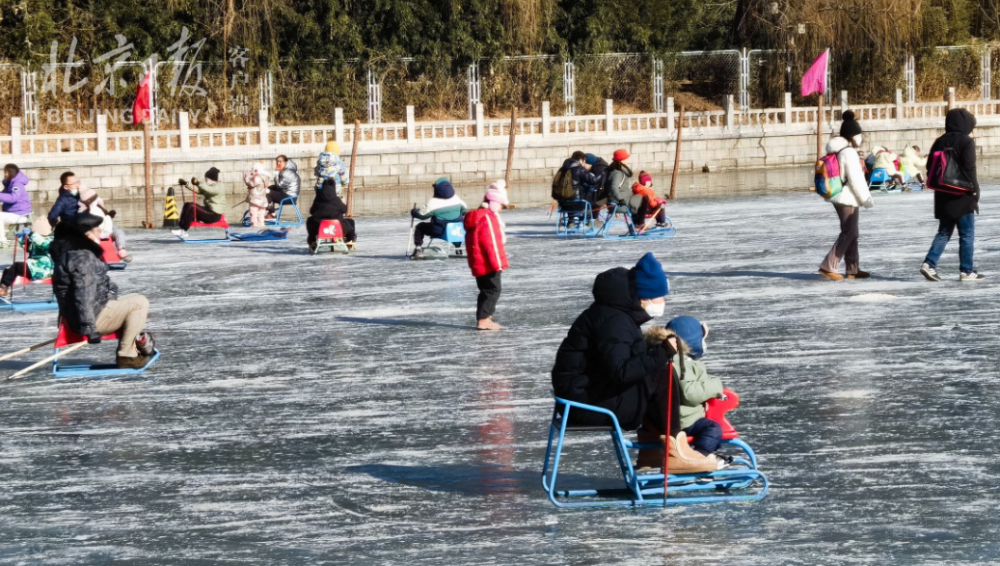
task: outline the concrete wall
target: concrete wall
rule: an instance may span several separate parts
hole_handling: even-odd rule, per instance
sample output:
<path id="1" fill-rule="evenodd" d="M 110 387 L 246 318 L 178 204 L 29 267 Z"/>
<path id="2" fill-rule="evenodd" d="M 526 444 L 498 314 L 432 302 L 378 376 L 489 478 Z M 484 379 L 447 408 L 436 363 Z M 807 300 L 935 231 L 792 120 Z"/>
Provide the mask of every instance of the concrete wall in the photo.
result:
<path id="1" fill-rule="evenodd" d="M 456 183 L 477 183 L 483 185 L 494 179 L 503 177 L 506 165 L 506 142 L 466 140 L 450 144 L 437 143 L 429 147 L 418 143 L 389 148 L 359 148 L 355 188 L 426 186 L 439 177 L 446 176 Z M 706 164 L 713 172 L 752 169 L 811 166 L 815 159 L 816 136 L 808 131 L 779 133 L 744 127 L 737 132 L 701 134 L 695 129 L 683 131 L 681 172 L 698 172 Z M 615 136 L 596 134 L 588 141 L 562 136 L 521 138 L 517 143 L 511 180 L 521 183 L 545 184 L 572 151 L 582 150 L 597 154 L 608 160 L 617 148 L 626 148 L 632 155 L 630 163 L 635 171 L 646 170 L 659 177 L 658 189 L 666 190 L 674 159 L 674 134 L 642 133 Z M 123 201 L 144 196 L 143 164 L 116 163 L 113 158 L 76 157 L 68 153 L 65 159 L 55 164 L 51 156 L 34 164 L 26 158 L 18 163 L 33 182 L 30 187 L 35 202 L 45 209 L 56 198 L 60 173 L 72 169 L 86 186 L 97 189 L 108 200 Z M 222 182 L 238 201 L 245 193 L 242 177 L 256 159 L 271 159 L 283 151 L 298 163 L 305 189 L 312 188 L 316 153 L 287 151 L 279 146 L 268 150 L 266 155 L 250 150 L 236 157 L 230 152 L 214 156 L 208 153 L 161 162 L 154 153 L 153 174 L 154 197 L 161 201 L 166 189 L 181 177 L 201 176 L 213 165 L 222 171 Z M 907 145 L 916 144 L 926 150 L 944 130 L 922 123 L 904 127 L 892 121 L 866 131 L 865 150 L 876 144 L 900 151 Z M 986 126 L 976 130 L 977 144 L 982 155 L 1000 154 L 1000 126 Z M 809 178 L 803 178 L 801 187 L 809 186 Z"/>

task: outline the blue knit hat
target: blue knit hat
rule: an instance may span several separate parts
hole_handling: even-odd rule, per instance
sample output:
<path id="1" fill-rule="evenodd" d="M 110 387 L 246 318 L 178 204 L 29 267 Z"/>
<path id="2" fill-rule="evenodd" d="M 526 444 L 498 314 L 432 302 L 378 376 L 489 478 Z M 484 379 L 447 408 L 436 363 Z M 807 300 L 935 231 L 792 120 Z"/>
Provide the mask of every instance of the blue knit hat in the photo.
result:
<path id="1" fill-rule="evenodd" d="M 704 355 L 705 349 L 705 340 L 707 337 L 707 327 L 693 317 L 687 316 L 682 316 L 672 319 L 666 326 L 666 328 L 673 331 L 690 349 L 689 354 L 692 359 L 699 359 Z"/>
<path id="2" fill-rule="evenodd" d="M 591 165 L 592 165 L 596 164 L 598 160 L 597 156 L 591 153 L 587 153 L 585 159 L 586 164 Z"/>
<path id="3" fill-rule="evenodd" d="M 638 262 L 633 269 L 635 273 L 636 283 L 639 299 L 651 299 L 665 296 L 669 294 L 669 284 L 665 273 L 660 262 L 656 260 L 652 253 L 646 253 Z"/>
<path id="4" fill-rule="evenodd" d="M 441 199 L 450 199 L 455 195 L 455 191 L 449 180 L 445 177 L 442 177 L 435 181 L 433 186 L 434 190 L 434 197 Z"/>

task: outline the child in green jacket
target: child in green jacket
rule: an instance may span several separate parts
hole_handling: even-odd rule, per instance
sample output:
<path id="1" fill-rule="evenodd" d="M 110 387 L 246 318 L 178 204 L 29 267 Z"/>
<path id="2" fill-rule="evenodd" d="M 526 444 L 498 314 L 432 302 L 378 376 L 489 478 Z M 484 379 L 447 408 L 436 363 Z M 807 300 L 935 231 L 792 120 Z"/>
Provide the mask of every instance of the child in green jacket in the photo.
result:
<path id="1" fill-rule="evenodd" d="M 720 379 L 708 374 L 705 364 L 700 360 L 705 352 L 705 341 L 708 335 L 708 327 L 693 317 L 682 316 L 672 319 L 666 326 L 668 333 L 675 335 L 680 339 L 679 350 L 673 361 L 675 374 L 678 378 L 682 396 L 680 407 L 680 425 L 688 437 L 694 437 L 692 447 L 701 454 L 708 456 L 717 450 L 722 440 L 722 426 L 716 421 L 706 418 L 705 404 L 708 400 L 723 396 L 723 385 Z"/>

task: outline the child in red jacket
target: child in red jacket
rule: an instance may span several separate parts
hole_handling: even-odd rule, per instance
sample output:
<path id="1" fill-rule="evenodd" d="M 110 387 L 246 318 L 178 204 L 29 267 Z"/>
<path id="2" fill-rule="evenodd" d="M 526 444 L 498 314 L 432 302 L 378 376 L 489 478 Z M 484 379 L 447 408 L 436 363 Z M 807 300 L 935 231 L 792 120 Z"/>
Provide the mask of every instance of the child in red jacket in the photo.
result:
<path id="1" fill-rule="evenodd" d="M 507 259 L 504 246 L 506 239 L 503 222 L 499 219 L 499 213 L 508 202 L 505 180 L 497 180 L 487 190 L 481 207 L 466 214 L 464 221 L 466 233 L 466 251 L 470 268 L 480 290 L 477 302 L 477 330 L 498 330 L 502 328 L 492 320 L 501 291 L 501 271 L 508 268 Z"/>
<path id="2" fill-rule="evenodd" d="M 656 216 L 657 227 L 661 227 L 665 226 L 666 218 L 666 214 L 665 210 L 662 206 L 666 204 L 665 200 L 659 198 L 652 189 L 653 181 L 651 175 L 644 171 L 639 173 L 639 182 L 632 185 L 632 190 L 634 195 L 638 195 L 643 197 L 642 203 L 636 207 L 636 213 L 633 220 L 640 228 L 645 225 L 649 218 Z"/>

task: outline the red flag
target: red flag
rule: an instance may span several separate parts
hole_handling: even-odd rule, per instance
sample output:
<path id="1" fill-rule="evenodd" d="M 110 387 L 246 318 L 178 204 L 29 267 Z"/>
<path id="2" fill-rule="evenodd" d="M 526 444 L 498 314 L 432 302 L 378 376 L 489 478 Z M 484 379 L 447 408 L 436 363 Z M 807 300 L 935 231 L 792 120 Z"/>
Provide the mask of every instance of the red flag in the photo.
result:
<path id="1" fill-rule="evenodd" d="M 801 96 L 806 97 L 815 93 L 824 94 L 827 89 L 826 79 L 827 75 L 829 56 L 829 49 L 827 49 L 817 58 L 802 78 L 801 91 Z"/>
<path id="2" fill-rule="evenodd" d="M 150 117 L 150 75 L 146 74 L 141 81 L 137 89 L 137 96 L 133 106 L 133 124 L 138 125 L 142 123 L 145 118 Z"/>

